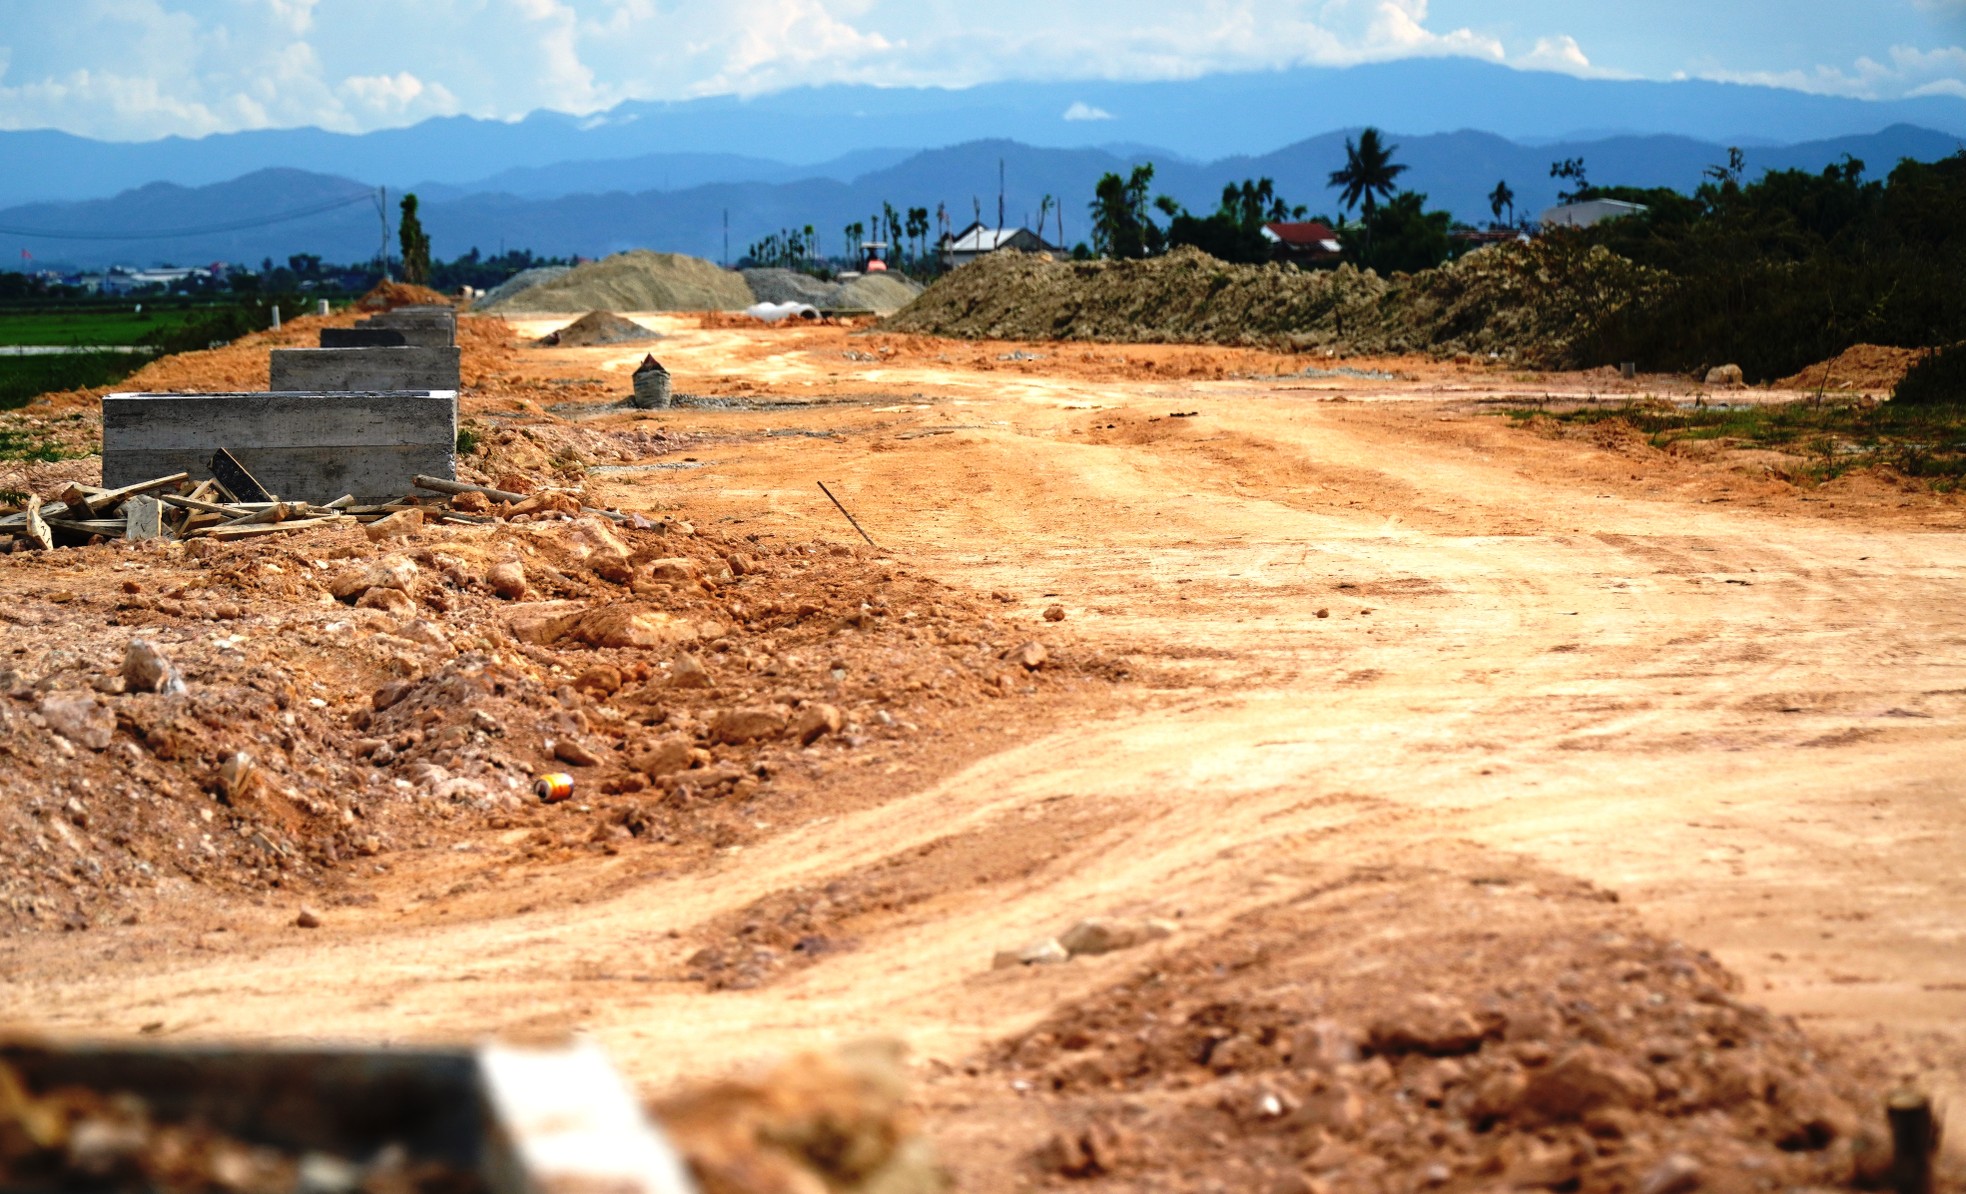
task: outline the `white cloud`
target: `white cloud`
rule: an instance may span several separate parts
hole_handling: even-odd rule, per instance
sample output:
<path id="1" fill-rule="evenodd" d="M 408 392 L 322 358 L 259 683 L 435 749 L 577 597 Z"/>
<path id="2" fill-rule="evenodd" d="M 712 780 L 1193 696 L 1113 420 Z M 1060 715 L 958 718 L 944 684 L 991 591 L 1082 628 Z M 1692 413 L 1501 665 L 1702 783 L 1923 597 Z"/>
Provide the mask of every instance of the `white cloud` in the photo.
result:
<path id="1" fill-rule="evenodd" d="M 1826 65 L 1799 70 L 1746 72 L 1710 71 L 1699 76 L 1721 81 L 1767 85 L 1815 93 L 1869 99 L 1941 94 L 1966 95 L 1966 47 L 1948 46 L 1925 50 L 1903 45 L 1893 47 L 1882 62 L 1869 56 L 1858 57 L 1848 68 Z"/>
<path id="2" fill-rule="evenodd" d="M 1109 111 L 1080 101 L 1075 101 L 1062 114 L 1062 120 L 1074 122 L 1113 120 L 1113 115 Z"/>
<path id="3" fill-rule="evenodd" d="M 1565 30 L 1527 28 L 1507 40 L 1482 27 L 1440 27 L 1427 0 L 1133 0 L 1119 20 L 1108 3 L 1085 0 L 999 0 L 980 6 L 941 0 L 255 0 L 0 0 L 0 128 L 55 127 L 96 136 L 130 138 L 304 124 L 351 132 L 455 113 L 510 120 L 542 107 L 588 116 L 628 99 L 677 99 L 837 82 L 953 87 L 1015 79 L 1166 79 L 1311 65 L 1341 66 L 1419 56 L 1460 56 L 1591 77 L 1621 77 L 1587 56 L 1584 44 L 1607 38 L 1587 21 Z M 1962 94 L 1966 89 L 1961 50 L 1900 48 L 1838 68 L 1726 74 L 1727 62 L 1704 62 L 1704 75 L 1861 96 Z M 1966 0 L 1891 0 L 1938 16 L 1917 18 L 1937 29 L 1966 8 Z M 1104 115 L 1089 104 L 1068 109 L 1067 120 L 1092 120 Z"/>

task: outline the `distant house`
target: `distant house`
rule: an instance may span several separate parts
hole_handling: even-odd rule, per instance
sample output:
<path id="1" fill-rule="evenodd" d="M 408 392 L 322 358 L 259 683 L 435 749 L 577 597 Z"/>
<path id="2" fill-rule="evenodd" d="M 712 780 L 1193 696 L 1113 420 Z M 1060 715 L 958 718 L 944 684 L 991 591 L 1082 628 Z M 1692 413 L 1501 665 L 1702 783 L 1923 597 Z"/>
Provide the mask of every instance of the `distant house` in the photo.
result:
<path id="1" fill-rule="evenodd" d="M 937 245 L 944 268 L 954 268 L 968 263 L 986 254 L 1002 249 L 1011 249 L 1031 253 L 1048 253 L 1063 257 L 1064 251 L 1047 243 L 1037 234 L 1025 228 L 988 228 L 977 221 L 958 234 L 944 236 Z"/>
<path id="2" fill-rule="evenodd" d="M 1333 265 L 1342 257 L 1342 247 L 1333 229 L 1323 221 L 1269 222 L 1262 227 L 1262 236 L 1272 244 L 1272 255 L 1275 260 L 1294 262 L 1301 265 Z"/>
<path id="3" fill-rule="evenodd" d="M 1529 240 L 1528 235 L 1518 229 L 1504 227 L 1487 229 L 1457 228 L 1450 230 L 1449 239 L 1466 251 L 1498 244 Z"/>
<path id="4" fill-rule="evenodd" d="M 1556 206 L 1545 210 L 1541 216 L 1541 225 L 1545 230 L 1558 227 L 1587 228 L 1607 220 L 1640 214 L 1647 210 L 1645 205 L 1609 199 L 1593 199 Z"/>

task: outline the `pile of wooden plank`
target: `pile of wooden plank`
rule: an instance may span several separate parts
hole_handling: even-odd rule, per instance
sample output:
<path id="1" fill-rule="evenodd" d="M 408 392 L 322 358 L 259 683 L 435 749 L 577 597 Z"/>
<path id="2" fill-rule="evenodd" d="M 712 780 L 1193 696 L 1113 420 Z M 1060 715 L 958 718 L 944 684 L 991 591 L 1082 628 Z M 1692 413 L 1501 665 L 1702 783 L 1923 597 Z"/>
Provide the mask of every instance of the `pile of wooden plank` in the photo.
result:
<path id="1" fill-rule="evenodd" d="M 234 485 L 248 492 L 244 496 L 215 477 L 192 483 L 189 473 L 182 472 L 113 490 L 71 483 L 54 502 L 30 494 L 20 509 L 0 515 L 0 537 L 11 537 L 15 550 L 27 543 L 48 550 L 118 539 L 141 540 L 210 538 L 223 541 L 337 525 L 366 524 L 409 509 L 420 510 L 426 521 L 459 524 L 483 524 L 497 521 L 497 515 L 451 509 L 451 499 L 464 494 L 480 495 L 479 508 L 491 503 L 524 503 L 528 495 L 422 475 L 412 479 L 412 487 L 429 492 L 374 504 L 359 504 L 349 495 L 323 504 L 282 500 L 261 490 L 247 473 L 234 478 Z M 583 506 L 583 511 L 625 522 L 632 516 Z"/>

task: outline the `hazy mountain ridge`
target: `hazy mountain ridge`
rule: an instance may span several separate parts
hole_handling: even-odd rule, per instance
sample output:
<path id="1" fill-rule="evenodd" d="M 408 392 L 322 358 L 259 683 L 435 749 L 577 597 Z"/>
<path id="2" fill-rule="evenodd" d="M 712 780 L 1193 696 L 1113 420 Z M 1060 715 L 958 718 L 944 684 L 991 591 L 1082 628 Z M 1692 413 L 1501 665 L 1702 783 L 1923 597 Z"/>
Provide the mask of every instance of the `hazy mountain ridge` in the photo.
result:
<path id="1" fill-rule="evenodd" d="M 954 90 L 846 85 L 797 89 L 750 98 L 716 97 L 664 103 L 632 101 L 587 118 L 541 110 L 512 123 L 455 116 L 355 136 L 316 129 L 267 130 L 136 143 L 103 142 L 46 130 L 0 132 L 0 203 L 107 196 L 153 180 L 202 186 L 278 166 L 390 183 L 482 189 L 471 184 L 515 170 L 652 155 L 726 155 L 737 145 L 753 160 L 812 164 L 886 146 L 924 147 L 1000 137 L 1050 149 L 1149 144 L 1194 159 L 1269 153 L 1290 136 L 1278 127 L 1346 128 L 1370 124 L 1426 135 L 1478 127 L 1512 139 L 1564 139 L 1581 126 L 1743 144 L 1800 141 L 1869 133 L 1900 122 L 1966 137 L 1966 99 L 1940 95 L 1879 103 L 1738 84 L 1587 79 L 1460 59 L 1425 59 L 1336 68 L 1311 67 L 1154 82 L 1016 82 Z M 727 176 L 693 181 L 793 181 L 785 177 Z M 662 184 L 640 176 L 623 189 L 653 189 Z M 539 188 L 517 180 L 504 189 L 540 194 Z M 1100 119 L 1066 120 L 1073 109 Z"/>
<path id="2" fill-rule="evenodd" d="M 1271 176 L 1286 199 L 1327 215 L 1336 209 L 1326 176 L 1342 162 L 1345 132 L 1334 130 L 1267 154 L 1200 163 L 1141 150 L 1126 158 L 1101 149 L 1048 149 L 1006 140 L 978 141 L 909 155 L 895 164 L 852 177 L 709 183 L 670 190 L 620 190 L 539 198 L 505 193 L 425 193 L 422 214 L 438 256 L 525 247 L 544 254 L 597 256 L 637 246 L 724 258 L 724 214 L 730 213 L 730 255 L 777 228 L 816 226 L 823 250 L 838 252 L 845 223 L 869 220 L 885 200 L 898 208 L 945 205 L 952 225 L 996 220 L 998 163 L 1004 164 L 1006 216 L 1014 225 L 1033 221 L 1045 194 L 1063 201 L 1067 244 L 1087 237 L 1087 205 L 1099 175 L 1151 160 L 1156 164 L 1155 189 L 1198 211 L 1212 210 L 1223 185 L 1250 177 Z M 1517 194 L 1515 214 L 1533 216 L 1556 198 L 1551 161 L 1582 156 L 1597 183 L 1693 189 L 1708 166 L 1726 161 L 1727 146 L 1678 136 L 1630 137 L 1526 146 L 1489 133 L 1463 132 L 1436 135 L 1388 134 L 1409 169 L 1401 181 L 1472 224 L 1489 220 L 1488 192 L 1504 178 Z M 204 227 L 287 213 L 361 193 L 368 184 L 317 172 L 273 168 L 202 188 L 155 182 L 105 200 L 21 205 L 0 212 L 0 229 L 38 229 L 103 233 Z M 9 246 L 28 248 L 37 262 L 85 265 L 261 261 L 309 251 L 340 262 L 373 258 L 382 236 L 374 204 L 360 204 L 276 225 L 162 241 L 57 240 L 9 234 Z M 1820 168 L 1849 154 L 1865 161 L 1874 178 L 1905 156 L 1929 161 L 1960 150 L 1960 137 L 1901 125 L 1878 133 L 1745 151 L 1749 169 Z M 797 174 L 798 168 L 764 162 L 752 168 Z M 1046 221 L 1046 236 L 1057 239 L 1056 214 Z"/>

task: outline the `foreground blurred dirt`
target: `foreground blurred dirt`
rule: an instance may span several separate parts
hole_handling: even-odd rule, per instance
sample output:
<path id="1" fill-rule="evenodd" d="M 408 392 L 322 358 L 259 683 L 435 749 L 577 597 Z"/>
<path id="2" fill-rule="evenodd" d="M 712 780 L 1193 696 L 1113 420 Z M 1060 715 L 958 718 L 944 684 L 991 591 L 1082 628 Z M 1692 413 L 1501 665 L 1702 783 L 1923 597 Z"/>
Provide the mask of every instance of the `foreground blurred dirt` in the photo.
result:
<path id="1" fill-rule="evenodd" d="M 590 1031 L 668 1108 L 772 1106 L 697 1136 L 706 1173 L 761 1141 L 780 1161 L 871 1138 L 867 1176 L 902 1154 L 900 1120 L 921 1126 L 962 1189 L 1085 1181 L 1108 1189 L 1749 1188 L 1847 1183 L 1874 1166 L 1883 1095 L 1909 1079 L 1960 1102 L 1966 1062 L 1966 827 L 1956 783 L 1965 676 L 1957 501 L 1867 474 L 1804 490 L 1752 456 L 1670 457 L 1629 436 L 1547 440 L 1495 416 L 1498 406 L 1648 394 L 1691 398 L 1682 381 L 1514 373 L 1488 364 L 1324 359 L 1236 349 L 970 343 L 662 317 L 655 349 L 692 405 L 651 413 L 615 407 L 647 348 L 525 348 L 554 325 L 465 320 L 469 473 L 643 513 L 644 530 L 543 515 L 497 528 L 427 528 L 405 541 L 302 537 L 205 553 L 109 546 L 0 560 L 9 634 L 2 1017 L 49 1033 L 398 1041 Z M 848 1064 L 846 1129 L 805 1062 L 774 1087 L 772 1060 L 876 1036 L 906 1043 L 914 1095 Z M 115 691 L 128 640 L 154 640 L 186 676 L 183 697 Z M 265 342 L 160 363 L 176 384 L 242 385 Z M 1076 921 L 1160 925 L 1123 948 L 1052 962 Z M 86 441 L 89 407 L 71 398 L 11 419 Z M 577 775 L 575 800 L 541 807 L 528 781 L 548 766 Z M 338 577 L 395 558 L 408 576 L 337 598 Z M 826 480 L 880 545 L 862 543 L 813 483 Z M 54 729 L 49 713 L 108 729 L 101 749 Z M 21 468 L 11 485 L 88 472 L 77 462 Z M 235 792 L 222 766 L 244 752 L 259 778 Z M 526 591 L 501 596 L 494 567 L 517 560 Z"/>

